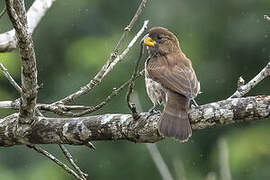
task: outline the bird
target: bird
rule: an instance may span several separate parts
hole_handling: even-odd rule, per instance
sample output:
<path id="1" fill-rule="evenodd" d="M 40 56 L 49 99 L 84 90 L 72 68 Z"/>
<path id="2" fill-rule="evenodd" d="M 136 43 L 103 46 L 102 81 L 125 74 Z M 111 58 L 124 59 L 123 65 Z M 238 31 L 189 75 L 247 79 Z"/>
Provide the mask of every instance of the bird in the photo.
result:
<path id="1" fill-rule="evenodd" d="M 192 131 L 188 116 L 188 110 L 190 105 L 190 101 L 194 99 L 200 92 L 200 84 L 194 71 L 190 59 L 188 59 L 181 49 L 179 42 L 176 36 L 166 28 L 162 27 L 154 27 L 149 30 L 149 32 L 143 39 L 143 44 L 147 47 L 149 56 L 145 62 L 145 80 L 146 90 L 149 97 L 153 104 L 153 106 L 148 112 L 153 112 L 157 105 L 165 105 L 164 109 L 161 114 L 158 129 L 160 134 L 166 137 L 171 137 L 181 141 L 182 142 L 186 142 L 192 135 Z"/>

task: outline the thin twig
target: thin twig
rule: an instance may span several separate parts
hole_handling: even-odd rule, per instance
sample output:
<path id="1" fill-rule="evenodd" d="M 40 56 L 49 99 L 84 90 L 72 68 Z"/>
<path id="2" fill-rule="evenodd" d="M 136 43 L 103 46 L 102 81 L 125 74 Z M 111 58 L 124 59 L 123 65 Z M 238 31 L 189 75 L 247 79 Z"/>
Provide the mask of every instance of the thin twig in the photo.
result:
<path id="1" fill-rule="evenodd" d="M 229 164 L 229 155 L 228 146 L 226 140 L 224 138 L 220 138 L 218 142 L 219 158 L 219 164 L 221 180 L 232 180 Z"/>
<path id="2" fill-rule="evenodd" d="M 125 29 L 123 34 L 116 46 L 111 54 L 110 58 L 108 59 L 106 63 L 101 69 L 90 82 L 86 85 L 82 87 L 76 92 L 54 103 L 57 104 L 61 103 L 63 104 L 68 103 L 77 98 L 88 93 L 89 92 L 97 85 L 101 82 L 103 78 L 107 75 L 120 60 L 124 58 L 124 57 L 128 52 L 146 28 L 149 21 L 145 21 L 143 26 L 139 32 L 137 34 L 131 41 L 126 49 L 125 49 L 121 55 L 117 55 L 119 50 L 118 49 L 120 45 L 123 41 L 133 26 L 136 21 L 138 17 L 141 13 L 144 6 L 147 1 L 146 0 L 142 0 L 142 1 L 134 17 L 129 24 Z"/>
<path id="3" fill-rule="evenodd" d="M 28 145 L 26 146 L 32 149 L 33 149 L 39 153 L 40 153 L 54 162 L 61 167 L 70 174 L 74 176 L 75 178 L 81 180 L 85 180 L 82 178 L 75 172 L 70 168 L 55 157 L 51 154 L 45 150 L 42 149 L 42 148 L 32 145 Z"/>
<path id="4" fill-rule="evenodd" d="M 77 117 L 85 115 L 96 111 L 100 109 L 110 102 L 113 98 L 114 97 L 118 95 L 126 86 L 128 86 L 131 80 L 130 78 L 128 81 L 127 81 L 119 87 L 114 89 L 113 90 L 109 96 L 103 101 L 97 105 L 95 106 L 81 106 L 75 105 L 74 107 L 72 106 L 68 106 L 61 104 L 38 104 L 37 107 L 41 110 L 51 111 L 52 112 L 56 114 L 71 117 Z M 136 79 L 144 74 L 142 70 L 141 72 L 137 74 Z M 84 110 L 76 113 L 69 111 L 72 110 Z"/>
<path id="5" fill-rule="evenodd" d="M 100 109 L 107 104 L 116 96 L 127 86 L 128 86 L 131 80 L 130 78 L 128 81 L 127 81 L 119 87 L 114 89 L 113 90 L 109 96 L 103 101 L 97 105 L 95 106 L 89 106 L 75 105 L 51 104 L 37 104 L 37 109 L 39 110 L 43 110 L 52 112 L 56 114 L 71 117 L 77 117 L 91 113 L 96 111 Z M 19 109 L 19 102 L 18 104 L 16 99 L 15 101 L 0 101 L 0 108 L 4 108 Z M 144 75 L 144 69 L 137 74 L 136 79 L 143 75 Z M 74 111 L 72 110 L 83 110 L 83 111 L 75 113 L 70 111 Z M 95 149 L 94 145 L 89 145 L 90 148 Z"/>
<path id="6" fill-rule="evenodd" d="M 3 73 L 13 87 L 21 94 L 22 91 L 20 87 L 12 77 L 4 66 L 1 62 L 0 60 L 0 68 Z"/>
<path id="7" fill-rule="evenodd" d="M 73 160 L 72 156 L 69 152 L 64 146 L 65 145 L 59 144 L 58 144 L 63 153 L 70 163 L 75 169 L 80 176 L 82 180 L 86 180 L 86 177 L 89 175 L 84 173 L 80 170 L 80 169 L 75 163 Z M 39 109 L 36 109 L 36 112 L 39 116 L 44 117 L 42 113 L 41 113 Z M 53 156 L 52 153 L 51 156 Z"/>
<path id="8" fill-rule="evenodd" d="M 89 175 L 81 171 L 81 169 L 76 164 L 73 159 L 71 154 L 69 152 L 65 147 L 64 145 L 59 144 L 59 146 L 63 153 L 67 159 L 77 172 L 83 180 L 86 180 L 86 177 Z"/>
<path id="9" fill-rule="evenodd" d="M 134 103 L 131 103 L 130 99 L 132 91 L 133 91 L 135 84 L 136 77 L 138 74 L 138 70 L 141 58 L 142 58 L 144 51 L 144 46 L 141 42 L 141 45 L 140 54 L 135 66 L 134 69 L 131 79 L 130 84 L 129 82 L 129 87 L 127 92 L 126 99 L 128 106 L 132 113 L 132 115 L 134 119 L 138 119 L 139 117 L 138 113 L 136 109 L 136 107 Z"/>
<path id="10" fill-rule="evenodd" d="M 233 95 L 229 97 L 229 99 L 239 97 L 241 97 L 247 93 L 255 86 L 264 79 L 269 76 L 270 76 L 270 62 L 268 62 L 268 63 L 254 78 L 247 83 L 248 84 L 243 85 L 243 83 L 239 83 L 240 79 L 239 81 L 238 79 L 238 87 L 234 94 Z M 244 80 L 242 79 L 240 80 L 242 81 Z"/>
<path id="11" fill-rule="evenodd" d="M 143 33 L 147 28 L 147 26 L 149 22 L 149 20 L 145 20 L 143 25 L 142 27 L 130 42 L 126 49 L 122 52 L 122 54 L 116 57 L 116 58 L 106 70 L 104 74 L 104 76 L 106 75 L 113 69 L 115 65 L 121 61 L 126 55 L 130 49 L 135 43 L 137 40 Z"/>
<path id="12" fill-rule="evenodd" d="M 146 146 L 156 166 L 159 172 L 162 177 L 163 180 L 173 180 L 173 178 L 168 168 L 159 151 L 155 144 L 151 144 L 147 143 Z"/>
<path id="13" fill-rule="evenodd" d="M 6 12 L 6 5 L 4 8 L 0 13 L 0 18 L 2 18 L 2 17 Z"/>
<path id="14" fill-rule="evenodd" d="M 133 27 L 138 18 L 146 4 L 147 0 L 142 0 L 135 14 L 127 27 L 125 27 L 124 31 L 121 37 L 117 43 L 114 49 L 113 54 L 117 54 L 119 50 L 118 50 L 122 42 L 126 37 Z"/>
<path id="15" fill-rule="evenodd" d="M 268 15 L 264 15 L 264 19 L 265 19 L 270 22 L 270 17 Z"/>

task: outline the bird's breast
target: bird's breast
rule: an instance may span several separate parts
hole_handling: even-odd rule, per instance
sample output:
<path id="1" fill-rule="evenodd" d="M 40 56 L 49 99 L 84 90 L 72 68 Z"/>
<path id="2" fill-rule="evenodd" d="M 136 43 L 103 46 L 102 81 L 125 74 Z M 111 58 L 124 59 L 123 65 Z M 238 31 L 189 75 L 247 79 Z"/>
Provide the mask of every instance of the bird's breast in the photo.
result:
<path id="1" fill-rule="evenodd" d="M 157 82 L 150 78 L 146 68 L 145 69 L 145 78 L 146 90 L 149 97 L 153 103 L 154 105 L 158 105 L 166 103 L 166 90 L 163 88 L 161 84 Z"/>

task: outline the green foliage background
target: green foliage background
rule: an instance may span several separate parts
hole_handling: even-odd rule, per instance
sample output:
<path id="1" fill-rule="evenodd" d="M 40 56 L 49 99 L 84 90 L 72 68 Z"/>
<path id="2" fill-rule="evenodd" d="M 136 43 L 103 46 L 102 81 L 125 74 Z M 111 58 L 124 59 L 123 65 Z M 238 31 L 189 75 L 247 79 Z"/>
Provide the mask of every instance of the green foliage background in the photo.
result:
<path id="1" fill-rule="evenodd" d="M 263 19 L 263 14 L 270 14 L 270 0 L 232 0 L 222 1 L 206 0 L 202 1 L 188 0 L 157 0 L 148 2 L 146 7 L 131 33 L 129 40 L 137 32 L 145 19 L 150 19 L 150 26 L 165 26 L 178 36 L 182 49 L 191 60 L 200 81 L 203 94 L 196 99 L 199 104 L 203 104 L 224 99 L 230 96 L 235 90 L 238 77 L 242 76 L 247 82 L 269 62 L 269 49 L 270 23 Z M 43 84 L 43 88 L 39 91 L 38 102 L 45 103 L 50 103 L 63 97 L 75 91 L 90 80 L 107 60 L 123 29 L 128 23 L 139 5 L 139 1 L 131 0 L 116 0 L 112 1 L 104 0 L 81 1 L 65 0 L 56 2 L 43 19 L 33 35 L 38 65 L 38 82 Z M 172 162 L 179 159 L 183 162 L 187 179 L 204 179 L 209 172 L 216 172 L 219 179 L 217 142 L 220 137 L 225 137 L 229 145 L 230 163 L 233 179 L 242 179 L 249 180 L 258 179 L 265 180 L 270 178 L 270 145 L 269 136 L 270 122 L 266 120 L 255 123 L 235 124 L 229 126 L 198 131 L 193 133 L 193 137 L 188 143 L 182 144 L 171 139 L 166 140 L 156 143 L 175 178 L 177 173 Z M 84 147 L 76 147 L 68 146 L 82 169 L 88 172 L 91 179 L 99 180 L 110 179 L 161 179 L 159 174 L 144 144 L 136 144 L 125 141 L 113 141 L 111 142 L 94 142 L 97 148 L 94 152 Z M 48 160 L 24 146 L 17 146 L 8 148 L 0 148 L 0 179 L 10 180 L 21 179 L 53 179 L 60 180 L 73 178 Z M 138 42 L 128 55 L 104 80 L 92 93 L 75 101 L 79 104 L 94 105 L 104 99 L 113 89 L 128 79 L 131 74 L 133 66 L 139 52 Z M 20 83 L 20 64 L 18 50 L 12 52 L 0 54 L 0 59 L 15 79 Z M 125 100 L 125 92 L 123 92 L 103 109 L 94 114 L 113 113 L 129 113 Z M 19 96 L 4 77 L 0 73 L 0 100 L 13 100 Z M 145 111 L 152 105 L 145 92 L 143 77 L 136 82 L 136 88 L 143 110 Z M 269 77 L 253 89 L 248 95 L 269 94 L 270 82 Z M 11 26 L 6 15 L 0 19 L 0 32 L 10 30 Z M 64 159 L 56 145 L 48 145 L 44 147 Z M 0 119 L 13 111 L 0 109 Z M 27 1 L 27 8 L 31 5 L 32 1 Z M 2 10 L 5 2 L 0 2 L 0 6 Z"/>

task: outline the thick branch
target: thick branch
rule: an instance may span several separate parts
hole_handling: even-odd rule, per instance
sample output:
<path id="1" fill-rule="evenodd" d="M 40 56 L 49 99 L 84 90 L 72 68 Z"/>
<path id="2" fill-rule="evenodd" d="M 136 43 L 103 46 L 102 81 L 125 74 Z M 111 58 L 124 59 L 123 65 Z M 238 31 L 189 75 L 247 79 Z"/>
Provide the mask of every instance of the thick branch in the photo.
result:
<path id="1" fill-rule="evenodd" d="M 109 114 L 94 116 L 74 118 L 51 118 L 39 117 L 35 124 L 34 123 L 32 133 L 24 137 L 23 141 L 17 137 L 14 131 L 18 114 L 14 114 L 0 120 L 0 145 L 5 146 L 9 146 L 21 144 L 24 142 L 35 144 L 61 144 L 84 145 L 89 141 L 104 140 L 127 140 L 135 142 L 155 142 L 164 138 L 159 135 L 157 128 L 159 121 L 159 115 L 152 116 L 147 119 L 148 114 L 143 112 L 138 120 L 134 121 L 130 114 Z M 270 96 L 254 96 L 256 97 L 237 98 L 225 100 L 200 106 L 190 110 L 189 115 L 192 125 L 192 129 L 196 130 L 234 123 L 241 122 L 258 120 L 270 117 Z"/>
<path id="2" fill-rule="evenodd" d="M 40 21 L 47 11 L 51 6 L 55 0 L 45 0 L 47 1 L 41 0 L 35 0 L 31 7 L 29 9 L 27 13 L 28 29 L 29 33 L 32 34 L 35 28 L 36 28 Z M 5 52 L 14 50 L 17 46 L 17 40 L 15 36 L 15 31 L 14 29 L 12 30 L 2 34 L 0 34 L 0 52 Z"/>
<path id="3" fill-rule="evenodd" d="M 26 130 L 25 128 L 34 121 L 34 111 L 36 103 L 37 93 L 37 76 L 36 61 L 33 42 L 31 35 L 28 31 L 28 27 L 26 13 L 24 4 L 24 0 L 17 0 L 9 1 L 11 0 L 6 0 L 7 12 L 11 21 L 16 32 L 16 37 L 18 41 L 18 45 L 21 57 L 21 62 L 22 66 L 21 73 L 22 85 L 21 102 L 19 116 L 19 120 L 20 126 L 17 126 L 20 128 L 18 132 L 22 132 Z M 21 125 L 26 125 L 24 126 Z"/>

